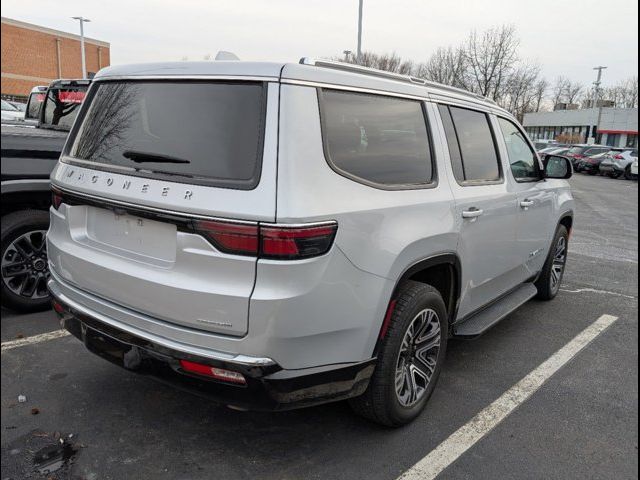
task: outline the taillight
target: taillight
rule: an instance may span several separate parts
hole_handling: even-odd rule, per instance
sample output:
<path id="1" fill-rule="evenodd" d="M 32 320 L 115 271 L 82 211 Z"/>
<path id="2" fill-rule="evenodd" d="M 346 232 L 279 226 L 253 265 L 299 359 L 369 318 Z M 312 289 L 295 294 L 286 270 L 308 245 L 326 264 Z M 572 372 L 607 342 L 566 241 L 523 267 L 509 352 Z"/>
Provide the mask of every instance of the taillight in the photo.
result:
<path id="1" fill-rule="evenodd" d="M 196 221 L 196 230 L 203 235 L 219 250 L 226 253 L 255 256 L 258 252 L 258 225 L 239 224 L 216 221 L 206 221 Z"/>
<path id="2" fill-rule="evenodd" d="M 52 190 L 52 197 L 51 201 L 52 205 L 55 210 L 58 210 L 63 200 L 63 198 L 60 192 L 56 190 Z"/>
<path id="3" fill-rule="evenodd" d="M 237 384 L 246 385 L 246 379 L 241 373 L 194 362 L 184 360 L 180 360 L 180 365 L 185 372 L 191 373 L 212 378 L 217 380 Z"/>
<path id="4" fill-rule="evenodd" d="M 220 221 L 196 221 L 195 226 L 196 231 L 204 236 L 219 250 L 225 253 L 250 256 L 256 256 L 267 259 L 288 260 L 294 260 L 308 258 L 322 255 L 330 250 L 337 231 L 337 223 L 317 225 L 302 226 L 237 224 Z"/>
<path id="5" fill-rule="evenodd" d="M 260 256 L 263 258 L 289 260 L 307 258 L 321 255 L 327 252 L 330 248 L 333 242 L 337 229 L 337 224 L 329 224 L 331 225 L 292 227 L 261 227 L 260 231 L 261 237 L 261 249 Z"/>
<path id="6" fill-rule="evenodd" d="M 619 154 L 618 154 L 614 156 L 614 158 L 619 160 L 624 159 L 623 155 Z"/>

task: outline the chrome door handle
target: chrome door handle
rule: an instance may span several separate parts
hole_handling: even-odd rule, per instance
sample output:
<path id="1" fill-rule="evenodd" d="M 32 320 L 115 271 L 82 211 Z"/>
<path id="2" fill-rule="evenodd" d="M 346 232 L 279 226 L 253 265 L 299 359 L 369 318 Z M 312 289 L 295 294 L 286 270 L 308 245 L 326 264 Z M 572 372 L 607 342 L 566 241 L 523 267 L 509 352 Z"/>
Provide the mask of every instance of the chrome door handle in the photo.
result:
<path id="1" fill-rule="evenodd" d="M 526 209 L 535 205 L 535 202 L 531 200 L 526 199 L 520 202 L 520 206 L 525 209 Z"/>
<path id="2" fill-rule="evenodd" d="M 463 211 L 462 213 L 462 217 L 464 218 L 473 219 L 481 216 L 485 213 L 482 209 L 478 209 L 474 207 L 468 210 Z"/>

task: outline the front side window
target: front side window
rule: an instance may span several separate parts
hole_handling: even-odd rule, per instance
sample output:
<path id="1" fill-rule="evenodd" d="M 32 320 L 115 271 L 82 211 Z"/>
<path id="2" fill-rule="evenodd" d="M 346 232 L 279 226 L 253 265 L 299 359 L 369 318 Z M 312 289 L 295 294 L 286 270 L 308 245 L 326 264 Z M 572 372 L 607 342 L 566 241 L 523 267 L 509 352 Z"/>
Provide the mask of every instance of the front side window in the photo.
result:
<path id="1" fill-rule="evenodd" d="M 106 170 L 128 170 L 133 175 L 179 182 L 187 180 L 191 183 L 246 190 L 254 188 L 259 181 L 265 120 L 266 86 L 261 82 L 131 81 L 127 82 L 103 82 L 96 84 L 89 100 L 90 103 L 70 152 L 71 161 L 79 159 Z"/>
<path id="2" fill-rule="evenodd" d="M 324 89 L 319 94 L 321 109 L 324 141 L 327 159 L 332 167 L 342 174 L 362 183 L 388 187 L 423 186 L 432 183 L 433 179 L 432 157 L 425 115 L 420 101 L 383 96 Z"/>
<path id="3" fill-rule="evenodd" d="M 463 108 L 442 105 L 439 107 L 445 130 L 453 168 L 456 179 L 461 183 L 478 183 L 497 182 L 501 180 L 501 175 L 498 155 L 488 115 L 482 112 Z"/>
<path id="4" fill-rule="evenodd" d="M 524 136 L 514 123 L 506 119 L 498 117 L 498 121 L 506 144 L 511 170 L 513 175 L 517 181 L 527 181 L 540 179 L 540 169 L 537 157 Z"/>

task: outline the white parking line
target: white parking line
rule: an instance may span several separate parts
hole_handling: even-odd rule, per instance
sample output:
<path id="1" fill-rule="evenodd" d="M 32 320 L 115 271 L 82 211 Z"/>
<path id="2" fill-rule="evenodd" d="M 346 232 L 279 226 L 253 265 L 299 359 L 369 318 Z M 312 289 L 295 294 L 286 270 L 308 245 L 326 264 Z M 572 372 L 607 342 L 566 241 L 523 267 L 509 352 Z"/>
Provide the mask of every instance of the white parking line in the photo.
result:
<path id="1" fill-rule="evenodd" d="M 606 329 L 614 323 L 618 318 L 610 315 L 603 315 L 591 325 L 585 329 L 572 340 L 526 376 L 444 441 L 421 460 L 399 477 L 399 480 L 432 480 L 492 430 L 520 405 L 532 395 L 552 376 Z"/>
<path id="2" fill-rule="evenodd" d="M 64 337 L 70 335 L 68 331 L 60 329 L 62 330 L 58 330 L 37 335 L 15 340 L 1 343 L 1 352 L 3 353 L 14 348 L 43 342 L 55 339 Z"/>

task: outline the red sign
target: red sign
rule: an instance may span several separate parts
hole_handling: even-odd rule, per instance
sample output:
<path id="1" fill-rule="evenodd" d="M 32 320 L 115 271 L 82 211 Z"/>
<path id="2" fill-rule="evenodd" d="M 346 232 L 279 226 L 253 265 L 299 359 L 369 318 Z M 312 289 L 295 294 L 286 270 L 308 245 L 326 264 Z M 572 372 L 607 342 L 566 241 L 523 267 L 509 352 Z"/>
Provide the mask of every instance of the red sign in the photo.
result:
<path id="1" fill-rule="evenodd" d="M 78 103 L 78 104 L 82 103 L 85 97 L 85 91 L 58 91 L 58 99 L 65 103 Z"/>

